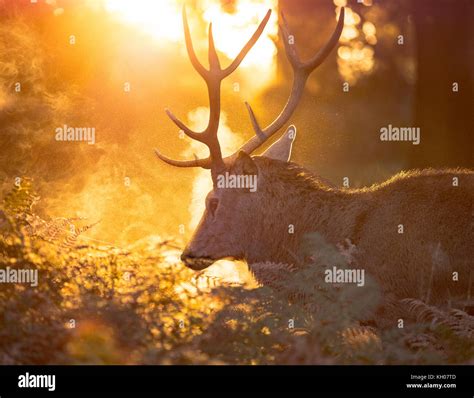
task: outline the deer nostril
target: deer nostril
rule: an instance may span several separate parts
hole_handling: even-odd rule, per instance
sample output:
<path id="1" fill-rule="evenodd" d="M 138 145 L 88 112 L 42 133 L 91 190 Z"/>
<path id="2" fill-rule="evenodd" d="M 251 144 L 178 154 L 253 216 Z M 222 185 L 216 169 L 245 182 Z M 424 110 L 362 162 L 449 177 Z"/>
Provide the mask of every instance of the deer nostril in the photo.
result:
<path id="1" fill-rule="evenodd" d="M 184 251 L 181 256 L 181 260 L 184 264 L 186 266 L 191 269 L 196 271 L 200 271 L 208 267 L 214 263 L 216 261 L 209 258 L 203 257 L 198 257 L 192 254 L 188 251 Z"/>

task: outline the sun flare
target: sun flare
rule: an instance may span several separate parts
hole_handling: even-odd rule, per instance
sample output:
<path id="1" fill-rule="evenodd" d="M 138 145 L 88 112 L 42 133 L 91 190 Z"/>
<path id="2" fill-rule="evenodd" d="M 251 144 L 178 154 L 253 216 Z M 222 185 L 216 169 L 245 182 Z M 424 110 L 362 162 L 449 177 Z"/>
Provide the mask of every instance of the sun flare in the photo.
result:
<path id="1" fill-rule="evenodd" d="M 108 12 L 114 14 L 121 20 L 136 27 L 164 44 L 184 42 L 183 37 L 181 14 L 183 3 L 187 4 L 188 12 L 196 48 L 203 51 L 207 44 L 207 27 L 212 21 L 215 34 L 216 48 L 231 60 L 238 54 L 246 40 L 250 38 L 259 22 L 270 7 L 274 11 L 265 31 L 261 38 L 243 62 L 242 67 L 260 66 L 259 67 L 271 65 L 277 52 L 274 40 L 278 33 L 277 12 L 277 0 L 237 0 L 230 6 L 218 0 L 199 0 L 191 4 L 178 0 L 136 0 L 132 2 L 128 0 L 104 0 L 105 8 Z"/>

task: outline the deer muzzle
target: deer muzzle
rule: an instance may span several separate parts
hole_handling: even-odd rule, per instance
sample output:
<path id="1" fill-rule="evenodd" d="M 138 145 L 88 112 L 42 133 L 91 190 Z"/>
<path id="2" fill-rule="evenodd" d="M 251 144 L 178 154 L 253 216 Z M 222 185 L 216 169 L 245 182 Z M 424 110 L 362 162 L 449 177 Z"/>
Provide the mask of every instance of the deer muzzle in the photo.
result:
<path id="1" fill-rule="evenodd" d="M 212 265 L 216 260 L 210 258 L 202 257 L 195 257 L 185 252 L 181 255 L 181 259 L 184 264 L 189 268 L 196 271 L 200 271 L 205 269 Z"/>

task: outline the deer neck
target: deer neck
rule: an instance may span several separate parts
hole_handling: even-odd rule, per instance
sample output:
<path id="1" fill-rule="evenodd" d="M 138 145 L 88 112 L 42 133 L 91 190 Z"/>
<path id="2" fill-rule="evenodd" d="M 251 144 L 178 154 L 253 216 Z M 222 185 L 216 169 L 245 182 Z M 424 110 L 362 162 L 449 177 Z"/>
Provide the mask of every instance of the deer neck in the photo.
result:
<path id="1" fill-rule="evenodd" d="M 301 260 L 301 244 L 305 236 L 312 233 L 318 233 L 329 243 L 335 245 L 348 239 L 354 239 L 354 232 L 357 227 L 357 223 L 364 211 L 364 200 L 357 194 L 348 194 L 337 189 L 325 190 L 318 189 L 314 190 L 305 190 L 293 193 L 287 199 L 278 203 L 278 217 L 266 217 L 262 231 L 255 233 L 260 239 L 253 240 L 253 247 L 247 255 L 247 263 L 268 262 L 293 264 Z M 261 239 L 263 235 L 266 239 Z"/>
<path id="2" fill-rule="evenodd" d="M 300 204 L 301 212 L 297 212 L 299 228 L 297 236 L 297 246 L 306 235 L 316 233 L 320 234 L 326 242 L 334 245 L 343 242 L 347 239 L 353 240 L 355 227 L 363 212 L 365 207 L 365 202 L 360 194 L 352 193 L 350 194 L 338 189 L 332 189 L 330 190 L 316 190 L 301 198 Z"/>

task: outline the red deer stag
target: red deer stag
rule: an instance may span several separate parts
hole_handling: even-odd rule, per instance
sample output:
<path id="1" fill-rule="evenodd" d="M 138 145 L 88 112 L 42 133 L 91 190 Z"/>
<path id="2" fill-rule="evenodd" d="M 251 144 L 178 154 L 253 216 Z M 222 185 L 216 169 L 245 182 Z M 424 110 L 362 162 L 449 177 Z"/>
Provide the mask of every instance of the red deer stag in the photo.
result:
<path id="1" fill-rule="evenodd" d="M 473 205 L 474 173 L 469 170 L 431 170 L 403 172 L 383 183 L 362 189 L 339 189 L 312 173 L 289 161 L 296 130 L 292 125 L 281 139 L 260 156 L 249 156 L 287 123 L 301 98 L 307 78 L 327 57 L 337 44 L 344 25 L 344 8 L 342 8 L 336 28 L 328 43 L 308 62 L 301 61 L 295 47 L 290 40 L 290 33 L 284 17 L 281 31 L 288 59 L 295 75 L 289 100 L 281 113 L 267 128 L 261 128 L 251 107 L 246 104 L 256 135 L 231 156 L 223 159 L 218 139 L 220 111 L 220 88 L 222 80 L 235 71 L 262 33 L 271 13 L 269 11 L 255 33 L 234 61 L 225 69 L 221 68 L 213 40 L 212 24 L 209 29 L 209 70 L 198 61 L 193 48 L 185 11 L 183 17 L 186 46 L 193 66 L 207 83 L 210 106 L 209 124 L 203 132 L 192 131 L 167 110 L 167 114 L 178 127 L 191 138 L 208 146 L 211 155 L 207 158 L 183 161 L 173 160 L 156 151 L 158 158 L 173 166 L 209 168 L 215 186 L 206 199 L 206 209 L 197 230 L 182 255 L 182 261 L 193 270 L 204 270 L 219 259 L 232 258 L 246 261 L 251 269 L 256 263 L 295 264 L 304 236 L 317 231 L 329 244 L 336 246 L 349 242 L 355 246 L 354 261 L 378 282 L 387 300 L 397 300 L 408 297 L 424 299 L 429 288 L 431 303 L 442 303 L 456 296 L 469 299 L 473 277 L 474 245 Z M 235 176 L 256 176 L 259 188 L 254 192 L 246 188 L 228 189 L 220 187 L 217 180 L 224 174 Z M 289 234 L 289 225 L 294 229 Z"/>

